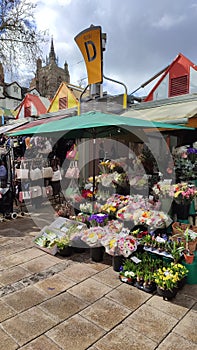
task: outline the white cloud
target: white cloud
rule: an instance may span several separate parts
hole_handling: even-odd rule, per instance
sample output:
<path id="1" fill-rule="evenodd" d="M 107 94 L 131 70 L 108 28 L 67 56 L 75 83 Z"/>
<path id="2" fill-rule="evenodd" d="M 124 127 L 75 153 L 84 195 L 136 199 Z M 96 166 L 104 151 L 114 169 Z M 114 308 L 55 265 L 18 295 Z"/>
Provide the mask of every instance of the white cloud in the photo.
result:
<path id="1" fill-rule="evenodd" d="M 162 29 L 170 29 L 178 24 L 183 23 L 181 22 L 185 21 L 185 16 L 182 15 L 178 16 L 173 16 L 168 14 L 164 14 L 163 16 L 156 21 L 151 24 L 155 27 L 158 27 Z"/>

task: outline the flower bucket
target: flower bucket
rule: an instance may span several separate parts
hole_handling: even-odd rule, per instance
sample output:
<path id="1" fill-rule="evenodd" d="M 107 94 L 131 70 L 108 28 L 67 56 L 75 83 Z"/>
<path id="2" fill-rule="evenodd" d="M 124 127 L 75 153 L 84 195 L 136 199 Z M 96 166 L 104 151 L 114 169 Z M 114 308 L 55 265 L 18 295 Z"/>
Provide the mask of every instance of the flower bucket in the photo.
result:
<path id="1" fill-rule="evenodd" d="M 172 290 L 168 289 L 163 289 L 158 286 L 157 287 L 157 291 L 158 295 L 162 296 L 163 298 L 163 300 L 169 300 L 173 299 L 176 295 L 178 290 L 177 288 L 173 288 Z"/>
<path id="2" fill-rule="evenodd" d="M 100 247 L 91 247 L 90 250 L 90 256 L 91 260 L 95 262 L 99 262 L 103 261 L 104 252 L 104 248 L 102 246 Z"/>
<path id="3" fill-rule="evenodd" d="M 123 260 L 123 256 L 121 255 L 116 255 L 112 256 L 112 262 L 113 270 L 117 272 L 121 271 L 120 270 L 121 265 L 122 267 Z"/>
<path id="4" fill-rule="evenodd" d="M 174 211 L 177 216 L 177 219 L 180 220 L 186 220 L 188 219 L 190 207 L 191 203 L 187 204 L 177 203 L 175 202 L 173 205 Z"/>
<path id="5" fill-rule="evenodd" d="M 60 255 L 66 257 L 73 255 L 72 254 L 72 247 L 70 246 L 66 246 L 62 249 L 58 249 L 59 256 Z"/>

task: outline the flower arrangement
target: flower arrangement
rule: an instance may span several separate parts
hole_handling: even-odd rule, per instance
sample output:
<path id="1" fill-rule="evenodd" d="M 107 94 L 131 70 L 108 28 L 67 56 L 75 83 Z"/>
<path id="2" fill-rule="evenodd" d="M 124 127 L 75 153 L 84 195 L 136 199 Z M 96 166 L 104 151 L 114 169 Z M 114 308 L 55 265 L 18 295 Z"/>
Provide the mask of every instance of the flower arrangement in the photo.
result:
<path id="1" fill-rule="evenodd" d="M 154 184 L 154 187 L 153 185 L 152 190 L 155 196 L 161 198 L 166 198 L 170 197 L 170 194 L 172 190 L 171 179 L 170 182 L 164 181 L 159 181 L 158 183 Z"/>
<path id="2" fill-rule="evenodd" d="M 105 226 L 107 224 L 108 220 L 108 214 L 104 214 L 101 213 L 97 214 L 93 214 L 90 216 L 89 216 L 88 220 L 90 224 L 90 226 Z"/>
<path id="3" fill-rule="evenodd" d="M 196 187 L 185 182 L 182 183 L 178 183 L 174 185 L 172 185 L 172 192 L 170 193 L 176 203 L 181 204 L 190 204 L 193 199 L 197 196 L 197 191 Z"/>
<path id="4" fill-rule="evenodd" d="M 142 225 L 146 225 L 153 229 L 154 228 L 164 228 L 169 226 L 172 221 L 172 220 L 168 215 L 161 211 L 151 210 L 147 210 L 139 209 L 135 211 L 133 215 L 133 218 L 135 225 L 142 224 Z"/>
<path id="5" fill-rule="evenodd" d="M 101 241 L 102 245 L 104 246 L 107 253 L 112 256 L 121 255 L 125 257 L 127 257 L 133 253 L 137 248 L 137 243 L 134 237 L 129 235 L 129 230 L 125 229 L 124 229 L 118 234 L 107 234 Z"/>
<path id="6" fill-rule="evenodd" d="M 118 205 L 117 204 L 113 204 L 107 203 L 102 206 L 101 207 L 101 211 L 103 212 L 111 215 L 115 214 L 118 208 Z"/>
<path id="7" fill-rule="evenodd" d="M 93 247 L 99 247 L 103 244 L 101 244 L 101 239 L 106 235 L 106 231 L 101 227 L 96 226 L 98 227 L 93 227 L 89 229 L 85 230 L 84 231 L 82 236 L 81 237 L 82 241 L 86 243 L 88 246 Z"/>
<path id="8" fill-rule="evenodd" d="M 141 188 L 146 187 L 144 186 L 148 186 L 148 184 L 147 177 L 145 176 L 135 176 L 134 178 L 132 174 L 131 176 L 130 174 L 129 179 L 130 186 L 134 186 L 136 189 L 136 187 L 140 189 Z"/>
<path id="9" fill-rule="evenodd" d="M 172 291 L 173 289 L 178 287 L 178 283 L 187 275 L 188 271 L 183 265 L 178 263 L 178 264 L 172 262 L 168 267 L 159 268 L 154 274 L 155 282 L 159 288 L 166 290 L 170 290 Z"/>
<path id="10" fill-rule="evenodd" d="M 109 173 L 115 171 L 118 167 L 123 169 L 123 168 L 125 165 L 124 161 L 120 162 L 112 160 L 111 161 L 109 160 L 104 160 L 106 161 L 102 161 L 99 163 L 99 167 L 102 173 Z"/>
<path id="11" fill-rule="evenodd" d="M 109 221 L 108 221 L 105 227 L 106 232 L 109 233 L 120 233 L 123 228 L 123 223 L 117 220 L 111 220 Z"/>

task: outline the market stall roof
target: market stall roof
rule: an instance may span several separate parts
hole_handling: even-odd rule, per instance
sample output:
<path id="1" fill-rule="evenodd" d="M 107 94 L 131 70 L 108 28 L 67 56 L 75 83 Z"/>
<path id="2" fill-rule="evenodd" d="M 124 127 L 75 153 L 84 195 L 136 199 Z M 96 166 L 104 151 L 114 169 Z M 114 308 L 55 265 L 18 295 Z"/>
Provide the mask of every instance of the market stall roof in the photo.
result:
<path id="1" fill-rule="evenodd" d="M 174 125 L 165 123 L 157 122 L 152 122 L 145 120 L 121 116 L 112 114 L 108 114 L 99 112 L 91 111 L 92 112 L 85 113 L 78 116 L 70 117 L 53 121 L 43 125 L 40 125 L 16 132 L 12 134 L 14 136 L 39 134 L 46 135 L 50 135 L 52 138 L 54 134 L 59 133 L 65 134 L 66 132 L 68 138 L 82 138 L 103 137 L 112 135 L 120 133 L 120 130 L 124 130 L 131 133 L 133 128 L 137 129 L 138 128 L 143 129 L 147 128 L 164 129 L 185 129 L 189 129 L 193 130 L 193 128 L 188 128 L 184 126 Z"/>
<path id="2" fill-rule="evenodd" d="M 53 121 L 56 121 L 60 119 L 67 118 L 74 114 L 76 114 L 76 109 L 69 109 L 65 110 L 62 110 L 55 113 L 49 113 L 41 115 L 41 117 L 36 120 L 28 122 L 27 124 L 26 120 L 22 125 L 22 126 L 17 127 L 15 131 L 15 129 L 12 130 L 13 133 L 17 131 L 17 132 L 23 130 L 40 125 Z M 24 124 L 25 122 L 25 126 Z"/>
<path id="3" fill-rule="evenodd" d="M 176 122 L 180 124 L 184 124 L 188 126 L 197 126 L 197 118 L 196 118 L 196 125 L 191 124 L 191 119 L 197 116 L 197 94 L 192 94 L 188 95 L 184 95 L 177 97 L 169 98 L 162 100 L 153 101 L 149 102 L 144 102 L 132 105 L 126 112 L 122 114 L 122 116 L 140 119 L 148 120 L 153 122 L 155 121 L 171 123 L 175 123 Z"/>
<path id="4" fill-rule="evenodd" d="M 25 124 L 28 124 L 28 120 L 16 120 L 11 124 L 7 124 L 0 127 L 0 134 L 10 132 L 12 130 L 18 130 L 18 127 L 20 127 Z"/>

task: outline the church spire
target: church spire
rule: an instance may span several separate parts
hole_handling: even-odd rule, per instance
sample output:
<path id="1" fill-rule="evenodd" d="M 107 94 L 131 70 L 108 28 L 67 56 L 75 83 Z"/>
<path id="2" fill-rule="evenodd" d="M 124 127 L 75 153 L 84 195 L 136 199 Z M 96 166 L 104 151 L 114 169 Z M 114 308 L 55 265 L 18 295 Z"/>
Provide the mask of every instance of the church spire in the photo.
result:
<path id="1" fill-rule="evenodd" d="M 53 40 L 53 36 L 51 39 L 51 47 L 49 55 L 49 63 L 56 62 L 56 57 L 54 47 Z"/>

